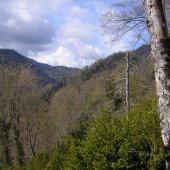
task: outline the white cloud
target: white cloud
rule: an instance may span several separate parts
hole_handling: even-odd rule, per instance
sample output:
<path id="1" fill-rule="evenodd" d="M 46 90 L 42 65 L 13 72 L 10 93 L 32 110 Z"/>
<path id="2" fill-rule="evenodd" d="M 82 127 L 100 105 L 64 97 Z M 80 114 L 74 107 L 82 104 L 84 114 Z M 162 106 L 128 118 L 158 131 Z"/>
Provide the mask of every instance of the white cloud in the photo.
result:
<path id="1" fill-rule="evenodd" d="M 105 0 L 88 0 L 86 1 L 68 0 L 6 0 L 0 3 L 0 22 L 2 23 L 0 29 L 0 36 L 1 38 L 0 47 L 5 48 L 13 48 L 25 55 L 35 59 L 35 60 L 53 65 L 62 65 L 76 67 L 81 67 L 91 63 L 100 58 L 108 55 L 113 51 L 119 51 L 126 48 L 126 43 L 121 42 L 112 48 L 110 50 L 105 43 L 105 37 L 102 37 L 100 25 L 100 18 L 103 11 L 108 5 Z"/>
<path id="2" fill-rule="evenodd" d="M 32 53 L 30 53 L 30 58 L 36 59 L 38 62 L 47 63 L 51 65 L 60 65 L 74 67 L 80 68 L 86 65 L 88 65 L 100 58 L 103 57 L 102 54 L 101 50 L 97 47 L 85 44 L 77 40 L 78 41 L 72 40 L 70 40 L 70 43 L 72 43 L 72 46 L 69 47 L 69 45 L 64 47 L 65 46 L 61 46 L 56 49 L 57 50 L 53 52 L 48 54 L 40 53 L 36 56 Z"/>
<path id="3" fill-rule="evenodd" d="M 14 15 L 24 14 L 29 15 L 29 14 L 34 17 L 37 15 L 38 16 L 41 16 L 47 13 L 55 12 L 64 6 L 69 4 L 73 1 L 71 0 L 49 0 L 51 1 L 45 0 L 4 0 L 6 1 L 1 4 L 2 8 L 3 7 L 7 6 L 11 11 Z M 36 15 L 34 15 L 35 13 Z"/>
<path id="4" fill-rule="evenodd" d="M 34 19 L 33 18 L 33 17 L 30 12 L 26 5 L 27 4 L 21 4 L 23 3 L 19 4 L 18 5 L 17 7 L 12 9 L 11 12 L 13 15 L 14 16 L 20 19 L 25 22 L 29 22 Z"/>
<path id="5" fill-rule="evenodd" d="M 73 38 L 85 39 L 89 39 L 93 37 L 94 37 L 95 33 L 95 27 L 93 27 L 93 25 L 85 21 L 84 22 L 80 20 L 76 19 L 70 19 L 66 24 L 61 26 L 59 31 L 58 32 L 59 37 L 61 35 L 62 37 Z"/>
<path id="6" fill-rule="evenodd" d="M 37 57 L 37 61 L 44 63 L 47 63 L 51 65 L 61 65 L 68 66 L 75 65 L 74 60 L 74 56 L 70 50 L 61 46 L 59 47 L 58 47 L 56 51 L 54 53 L 43 55 L 45 54 L 37 54 L 39 55 L 35 57 Z"/>
<path id="7" fill-rule="evenodd" d="M 67 17 L 71 18 L 75 18 L 74 17 L 82 19 L 84 18 L 88 19 L 86 18 L 91 16 L 88 14 L 90 14 L 89 9 L 80 7 L 79 5 L 73 5 L 70 9 L 70 15 Z"/>

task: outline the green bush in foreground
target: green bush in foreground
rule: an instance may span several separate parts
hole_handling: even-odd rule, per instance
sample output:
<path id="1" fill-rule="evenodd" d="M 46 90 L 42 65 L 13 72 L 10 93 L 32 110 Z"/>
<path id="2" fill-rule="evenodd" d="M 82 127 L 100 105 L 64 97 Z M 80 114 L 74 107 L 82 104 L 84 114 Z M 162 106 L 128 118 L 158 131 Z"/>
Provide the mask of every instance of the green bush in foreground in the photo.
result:
<path id="1" fill-rule="evenodd" d="M 117 170 L 122 169 L 128 169 L 132 170 L 143 169 L 162 169 L 164 156 L 164 149 L 161 137 L 161 130 L 159 124 L 159 117 L 157 113 L 154 101 L 150 100 L 144 102 L 139 106 L 132 109 L 128 115 L 128 117 L 117 117 L 110 114 L 104 113 L 93 122 L 88 129 L 86 134 L 85 139 L 79 142 L 79 146 L 76 147 L 77 151 L 77 159 L 79 156 L 79 163 L 81 163 L 81 169 L 95 170 L 104 170 L 113 169 Z M 70 162 L 70 169 L 79 169 L 80 165 L 76 168 L 77 160 L 72 158 L 76 156 L 71 154 L 70 155 L 68 161 L 72 160 L 74 161 Z M 71 168 L 73 166 L 74 164 L 74 168 Z"/>

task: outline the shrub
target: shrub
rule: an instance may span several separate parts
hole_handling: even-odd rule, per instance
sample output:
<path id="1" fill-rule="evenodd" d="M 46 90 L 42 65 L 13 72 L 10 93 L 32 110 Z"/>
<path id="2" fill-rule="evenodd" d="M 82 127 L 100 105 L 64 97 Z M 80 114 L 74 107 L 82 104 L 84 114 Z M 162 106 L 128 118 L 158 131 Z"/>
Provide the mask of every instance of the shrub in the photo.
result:
<path id="1" fill-rule="evenodd" d="M 81 141 L 79 146 L 75 148 L 78 149 L 77 152 L 81 158 L 81 162 L 82 168 L 90 170 L 95 169 L 105 170 L 112 169 L 117 169 L 115 170 L 124 169 L 136 170 L 139 169 L 161 169 L 164 165 L 162 164 L 164 156 L 164 149 L 161 137 L 161 133 L 159 117 L 156 109 L 154 100 L 147 100 L 139 105 L 132 109 L 128 115 L 128 118 L 124 117 L 117 116 L 111 115 L 105 112 L 92 123 L 88 129 L 86 133 L 85 139 Z M 74 163 L 74 161 L 71 162 Z"/>

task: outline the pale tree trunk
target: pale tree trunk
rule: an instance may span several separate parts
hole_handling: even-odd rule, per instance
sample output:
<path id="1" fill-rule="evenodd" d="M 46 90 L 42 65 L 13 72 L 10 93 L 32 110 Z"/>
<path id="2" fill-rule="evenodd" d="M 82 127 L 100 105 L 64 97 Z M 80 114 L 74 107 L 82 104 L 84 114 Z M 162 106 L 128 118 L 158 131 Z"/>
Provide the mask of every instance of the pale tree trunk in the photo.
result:
<path id="1" fill-rule="evenodd" d="M 129 94 L 129 53 L 128 51 L 126 58 L 126 81 L 125 85 L 126 95 L 126 100 L 127 112 L 129 112 L 130 108 Z"/>
<path id="2" fill-rule="evenodd" d="M 163 6 L 163 0 L 144 0 L 144 4 L 147 22 L 147 24 L 151 39 L 151 53 L 155 63 L 155 73 L 156 85 L 158 101 L 158 110 L 160 114 L 162 133 L 162 137 L 165 147 L 169 148 L 170 128 L 170 39 L 168 33 L 167 25 L 164 13 Z M 170 169 L 170 160 L 169 162 L 167 158 L 166 163 L 166 169 Z"/>
<path id="3" fill-rule="evenodd" d="M 33 134 L 33 130 L 31 125 L 28 119 L 27 120 L 27 129 L 29 142 L 32 155 L 36 156 L 34 155 L 36 154 L 35 147 L 37 135 L 37 133 Z"/>

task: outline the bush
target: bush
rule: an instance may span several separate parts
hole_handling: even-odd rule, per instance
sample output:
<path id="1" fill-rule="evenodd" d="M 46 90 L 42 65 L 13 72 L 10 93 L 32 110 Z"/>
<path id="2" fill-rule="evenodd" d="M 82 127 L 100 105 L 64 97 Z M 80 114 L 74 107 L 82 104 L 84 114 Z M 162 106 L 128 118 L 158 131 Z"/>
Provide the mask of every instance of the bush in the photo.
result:
<path id="1" fill-rule="evenodd" d="M 50 157 L 48 153 L 42 152 L 43 153 L 38 153 L 37 155 L 33 157 L 29 160 L 26 162 L 26 164 L 24 168 L 24 170 L 34 170 L 32 169 L 37 170 L 44 170 L 46 167 L 50 159 Z"/>
<path id="2" fill-rule="evenodd" d="M 154 100 L 147 100 L 138 106 L 132 109 L 128 115 L 128 118 L 111 115 L 105 112 L 92 123 L 88 129 L 86 133 L 85 139 L 80 142 L 77 146 L 70 145 L 72 156 L 75 151 L 74 160 L 70 153 L 69 161 L 70 169 L 75 169 L 74 165 L 79 165 L 80 169 L 84 169 L 91 170 L 95 169 L 104 170 L 113 169 L 117 170 L 122 169 L 122 170 L 127 169 L 133 170 L 142 169 L 162 169 L 164 166 L 163 162 L 164 156 L 164 149 L 161 137 L 161 133 L 159 117 L 157 113 Z M 76 143 L 74 140 L 74 144 Z"/>
<path id="3" fill-rule="evenodd" d="M 53 150 L 49 153 L 44 152 L 40 153 L 33 157 L 29 160 L 27 161 L 25 166 L 24 166 L 23 170 L 57 170 L 62 169 L 61 164 L 63 160 L 62 161 L 63 157 L 62 154 L 58 152 L 59 151 L 55 149 Z"/>

